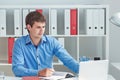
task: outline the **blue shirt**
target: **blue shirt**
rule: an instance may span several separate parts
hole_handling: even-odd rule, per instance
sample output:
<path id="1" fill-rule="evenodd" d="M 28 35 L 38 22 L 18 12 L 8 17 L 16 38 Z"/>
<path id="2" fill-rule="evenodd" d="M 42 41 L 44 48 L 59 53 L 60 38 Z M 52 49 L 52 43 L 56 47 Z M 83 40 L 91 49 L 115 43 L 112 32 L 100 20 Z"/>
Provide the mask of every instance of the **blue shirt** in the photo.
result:
<path id="1" fill-rule="evenodd" d="M 28 35 L 17 39 L 14 44 L 13 50 L 12 61 L 12 69 L 15 75 L 16 76 L 20 77 L 25 76 L 34 76 L 38 75 L 38 71 L 39 71 L 46 68 L 53 68 L 53 56 L 55 56 L 59 58 L 63 63 L 66 66 L 74 72 L 77 73 L 79 73 L 79 65 L 77 61 L 72 58 L 69 54 L 55 38 L 48 36 L 44 35 L 42 38 L 42 39 L 40 43 L 37 47 L 37 49 L 32 42 L 32 41 L 29 35 Z"/>

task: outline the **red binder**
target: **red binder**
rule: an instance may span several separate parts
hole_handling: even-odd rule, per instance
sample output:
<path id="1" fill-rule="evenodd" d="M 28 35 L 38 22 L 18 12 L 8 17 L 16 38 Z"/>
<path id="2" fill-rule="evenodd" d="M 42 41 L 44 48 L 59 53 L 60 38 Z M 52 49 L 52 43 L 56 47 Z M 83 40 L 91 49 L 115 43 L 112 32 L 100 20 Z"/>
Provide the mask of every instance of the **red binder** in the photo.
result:
<path id="1" fill-rule="evenodd" d="M 44 12 L 43 11 L 42 9 L 37 9 L 36 11 L 40 13 Z"/>
<path id="2" fill-rule="evenodd" d="M 24 76 L 26 77 L 22 77 L 22 80 L 42 80 L 37 76 Z"/>
<path id="3" fill-rule="evenodd" d="M 73 35 L 77 35 L 77 9 L 71 9 L 70 12 L 70 34 Z"/>
<path id="4" fill-rule="evenodd" d="M 11 64 L 12 62 L 12 51 L 14 43 L 14 38 L 10 37 L 8 39 L 8 63 Z"/>

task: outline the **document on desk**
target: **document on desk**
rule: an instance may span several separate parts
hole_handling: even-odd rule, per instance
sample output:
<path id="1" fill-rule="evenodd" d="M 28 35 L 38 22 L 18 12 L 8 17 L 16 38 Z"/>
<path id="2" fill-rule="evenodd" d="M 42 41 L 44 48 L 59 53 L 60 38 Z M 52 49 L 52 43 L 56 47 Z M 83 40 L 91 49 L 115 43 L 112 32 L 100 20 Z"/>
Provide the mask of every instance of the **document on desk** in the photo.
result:
<path id="1" fill-rule="evenodd" d="M 65 79 L 65 78 L 68 73 L 71 74 L 73 73 L 65 72 L 55 71 L 52 76 L 48 77 L 40 77 L 40 79 L 45 80 L 61 80 Z"/>

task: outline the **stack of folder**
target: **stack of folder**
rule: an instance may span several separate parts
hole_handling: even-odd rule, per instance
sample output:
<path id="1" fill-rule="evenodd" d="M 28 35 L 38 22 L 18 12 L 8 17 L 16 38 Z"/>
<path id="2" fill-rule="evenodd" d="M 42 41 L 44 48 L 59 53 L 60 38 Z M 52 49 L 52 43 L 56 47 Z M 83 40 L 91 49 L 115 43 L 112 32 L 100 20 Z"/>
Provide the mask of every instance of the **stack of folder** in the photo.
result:
<path id="1" fill-rule="evenodd" d="M 86 34 L 89 35 L 104 35 L 105 33 L 105 22 L 104 24 L 105 20 L 105 14 L 104 9 L 86 9 Z"/>

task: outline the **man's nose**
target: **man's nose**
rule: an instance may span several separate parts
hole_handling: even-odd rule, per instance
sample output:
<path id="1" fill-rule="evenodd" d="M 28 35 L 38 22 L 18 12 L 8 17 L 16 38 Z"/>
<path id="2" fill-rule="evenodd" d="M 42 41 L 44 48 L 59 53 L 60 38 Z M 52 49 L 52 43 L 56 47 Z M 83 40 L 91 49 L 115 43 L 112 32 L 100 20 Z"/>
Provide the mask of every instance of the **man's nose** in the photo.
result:
<path id="1" fill-rule="evenodd" d="M 40 31 L 44 29 L 42 28 L 40 28 Z"/>

